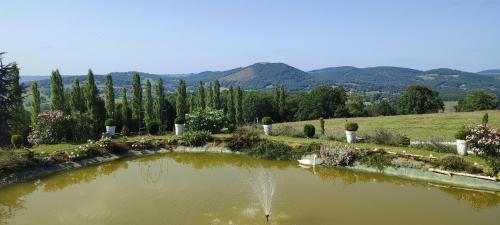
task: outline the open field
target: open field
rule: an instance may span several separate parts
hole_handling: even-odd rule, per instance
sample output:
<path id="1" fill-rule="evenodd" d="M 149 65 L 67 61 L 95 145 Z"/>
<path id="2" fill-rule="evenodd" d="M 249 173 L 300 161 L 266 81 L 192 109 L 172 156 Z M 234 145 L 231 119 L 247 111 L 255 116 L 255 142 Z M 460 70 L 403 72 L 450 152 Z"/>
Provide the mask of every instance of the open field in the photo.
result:
<path id="1" fill-rule="evenodd" d="M 327 134 L 343 135 L 346 120 L 358 123 L 360 127 L 358 131 L 359 135 L 368 134 L 372 134 L 375 129 L 383 128 L 391 131 L 404 133 L 413 141 L 424 141 L 429 140 L 432 136 L 444 140 L 450 141 L 454 140 L 454 133 L 463 125 L 469 126 L 480 123 L 484 113 L 489 113 L 489 125 L 496 128 L 500 128 L 500 110 L 486 110 L 488 111 L 466 112 L 450 112 L 429 114 L 374 117 L 346 118 L 325 119 L 325 129 Z M 278 129 L 282 126 L 286 125 L 291 126 L 302 132 L 304 124 L 311 124 L 315 126 L 318 134 L 319 130 L 319 120 L 312 121 L 304 121 L 283 123 L 274 125 L 273 129 Z"/>

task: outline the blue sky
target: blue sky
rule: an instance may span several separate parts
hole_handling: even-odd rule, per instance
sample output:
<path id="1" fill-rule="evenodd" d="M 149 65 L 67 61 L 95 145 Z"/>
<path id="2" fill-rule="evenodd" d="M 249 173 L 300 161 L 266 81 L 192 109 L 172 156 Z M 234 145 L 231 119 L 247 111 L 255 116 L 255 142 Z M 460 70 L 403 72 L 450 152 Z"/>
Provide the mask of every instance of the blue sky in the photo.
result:
<path id="1" fill-rule="evenodd" d="M 440 67 L 447 67 L 470 71 L 476 71 L 500 67 L 500 0 L 432 0 L 366 1 L 264 0 L 134 1 L 16 1 L 1 1 L 2 33 L 0 37 L 0 51 L 6 51 L 5 60 L 19 62 L 24 75 L 48 75 L 52 69 L 59 68 L 62 74 L 84 74 L 89 67 L 99 74 L 115 71 L 127 71 L 134 70 L 155 73 L 178 73 L 199 72 L 207 70 L 224 70 L 259 62 L 283 62 L 304 70 L 347 65 L 362 67 L 383 65 L 408 67 L 425 70 Z"/>

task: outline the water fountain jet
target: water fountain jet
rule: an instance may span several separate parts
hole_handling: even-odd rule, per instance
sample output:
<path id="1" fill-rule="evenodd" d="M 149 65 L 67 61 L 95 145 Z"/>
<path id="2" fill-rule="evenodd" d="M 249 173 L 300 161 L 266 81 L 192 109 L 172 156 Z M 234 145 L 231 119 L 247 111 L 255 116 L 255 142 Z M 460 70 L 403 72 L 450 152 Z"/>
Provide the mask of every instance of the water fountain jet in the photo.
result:
<path id="1" fill-rule="evenodd" d="M 252 186 L 255 194 L 259 200 L 260 204 L 261 204 L 266 217 L 266 221 L 269 221 L 269 217 L 271 212 L 272 199 L 275 192 L 276 183 L 275 174 L 267 170 L 262 170 L 258 172 L 257 176 L 253 182 L 252 181 Z"/>

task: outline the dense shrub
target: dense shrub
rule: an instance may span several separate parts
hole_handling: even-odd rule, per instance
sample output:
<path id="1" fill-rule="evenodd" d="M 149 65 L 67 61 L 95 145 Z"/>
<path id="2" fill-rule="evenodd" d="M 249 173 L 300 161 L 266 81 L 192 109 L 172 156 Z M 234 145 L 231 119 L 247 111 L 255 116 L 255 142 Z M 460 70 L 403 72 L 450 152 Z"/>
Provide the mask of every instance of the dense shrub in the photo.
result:
<path id="1" fill-rule="evenodd" d="M 28 137 L 28 141 L 33 145 L 46 144 L 55 144 L 60 142 L 66 137 L 69 132 L 69 128 L 70 117 L 66 115 L 60 111 L 52 111 L 48 112 L 44 112 L 39 114 L 35 123 L 33 124 L 32 131 Z"/>
<path id="2" fill-rule="evenodd" d="M 130 135 L 130 131 L 129 127 L 124 125 L 123 127 L 122 125 L 121 131 L 121 135 L 124 136 L 128 136 Z"/>
<path id="3" fill-rule="evenodd" d="M 325 165 L 330 167 L 337 166 L 349 166 L 353 164 L 355 160 L 357 153 L 357 152 L 354 148 L 337 145 L 338 146 L 333 146 L 325 147 L 327 146 L 322 146 L 320 151 L 320 155 L 323 160 Z"/>
<path id="4" fill-rule="evenodd" d="M 325 133 L 325 123 L 323 118 L 320 118 L 320 131 L 323 136 Z"/>
<path id="5" fill-rule="evenodd" d="M 423 168 L 425 164 L 424 162 L 411 159 L 403 158 L 399 158 L 399 157 L 397 158 L 393 158 L 391 162 L 392 165 L 396 167 L 410 168 L 419 169 Z"/>
<path id="6" fill-rule="evenodd" d="M 274 122 L 273 121 L 270 117 L 265 116 L 267 117 L 263 117 L 261 121 L 263 125 L 270 125 Z"/>
<path id="7" fill-rule="evenodd" d="M 100 135 L 97 131 L 94 126 L 96 125 L 95 120 L 94 120 L 88 115 L 81 115 L 73 117 L 71 120 L 71 126 L 75 129 L 71 129 L 72 139 L 77 142 L 82 142 L 90 139 L 94 139 L 98 137 Z"/>
<path id="8" fill-rule="evenodd" d="M 272 130 L 272 135 L 279 136 L 300 137 L 306 137 L 303 132 L 300 131 L 291 126 L 287 125 L 279 125 L 278 127 Z"/>
<path id="9" fill-rule="evenodd" d="M 187 115 L 186 122 L 186 129 L 192 131 L 208 131 L 214 133 L 219 132 L 226 124 L 226 119 L 222 110 L 208 109 L 199 109 L 191 112 Z"/>
<path id="10" fill-rule="evenodd" d="M 12 135 L 11 138 L 11 142 L 12 146 L 16 149 L 21 148 L 23 144 L 23 139 L 21 135 Z"/>
<path id="11" fill-rule="evenodd" d="M 308 138 L 312 138 L 315 134 L 315 128 L 314 126 L 310 124 L 306 124 L 303 129 L 304 133 Z"/>
<path id="12" fill-rule="evenodd" d="M 260 141 L 260 137 L 259 137 L 258 133 L 251 129 L 239 128 L 232 135 L 231 139 L 229 141 L 226 146 L 230 149 L 233 150 L 238 150 L 246 148 L 250 148 L 252 146 L 256 143 Z"/>
<path id="13" fill-rule="evenodd" d="M 370 152 L 366 154 L 362 154 L 359 158 L 359 162 L 362 164 L 367 165 L 365 166 L 376 168 L 381 171 L 385 169 L 387 167 L 392 166 L 392 160 L 397 157 L 396 156 L 387 154 L 384 152 Z"/>
<path id="14" fill-rule="evenodd" d="M 469 144 L 471 150 L 480 155 L 483 156 L 500 157 L 500 132 L 494 128 L 490 127 L 485 124 L 477 125 L 469 130 L 469 134 L 467 135 L 466 140 Z"/>
<path id="15" fill-rule="evenodd" d="M 465 140 L 469 132 L 467 128 L 464 126 L 462 126 L 455 134 L 455 139 L 461 140 Z"/>
<path id="16" fill-rule="evenodd" d="M 349 122 L 345 124 L 345 130 L 348 131 L 357 131 L 359 127 L 357 123 L 351 122 Z"/>
<path id="17" fill-rule="evenodd" d="M 159 127 L 159 123 L 155 121 L 152 121 L 148 123 L 147 126 L 148 133 L 152 135 L 156 135 L 158 134 L 160 129 Z"/>
<path id="18" fill-rule="evenodd" d="M 184 141 L 187 145 L 194 146 L 200 146 L 204 144 L 209 141 L 213 140 L 213 138 L 212 133 L 211 133 L 208 131 L 185 131 L 187 132 L 183 132 L 180 138 L 180 140 Z"/>
<path id="19" fill-rule="evenodd" d="M 490 166 L 492 171 L 492 175 L 497 175 L 500 171 L 500 159 L 498 158 L 488 157 L 486 160 L 487 164 Z"/>
<path id="20" fill-rule="evenodd" d="M 467 161 L 463 158 L 458 156 L 450 155 L 451 156 L 442 157 L 444 158 L 440 159 L 438 163 L 440 167 L 446 170 L 461 171 L 462 171 L 474 174 L 481 173 L 482 169 L 478 167 L 475 166 Z"/>
<path id="21" fill-rule="evenodd" d="M 237 127 L 233 124 L 228 124 L 227 128 L 230 133 L 233 133 L 236 129 Z"/>
<path id="22" fill-rule="evenodd" d="M 244 149 L 244 152 L 247 152 L 249 155 L 264 159 L 279 160 L 292 160 L 299 159 L 302 155 L 302 153 L 293 149 L 293 148 L 288 145 L 283 143 L 265 140 L 259 142 L 253 147 L 248 149 Z"/>
<path id="23" fill-rule="evenodd" d="M 184 117 L 180 116 L 179 116 L 175 118 L 174 123 L 177 124 L 185 124 L 185 122 L 186 122 Z"/>
<path id="24" fill-rule="evenodd" d="M 374 143 L 379 144 L 395 146 L 409 146 L 410 144 L 410 139 L 406 136 L 402 134 L 394 134 L 389 131 L 385 129 L 376 129 L 373 136 L 371 138 Z"/>
<path id="25" fill-rule="evenodd" d="M 115 120 L 111 118 L 109 120 L 108 118 L 105 122 L 105 126 L 115 126 L 116 124 Z"/>

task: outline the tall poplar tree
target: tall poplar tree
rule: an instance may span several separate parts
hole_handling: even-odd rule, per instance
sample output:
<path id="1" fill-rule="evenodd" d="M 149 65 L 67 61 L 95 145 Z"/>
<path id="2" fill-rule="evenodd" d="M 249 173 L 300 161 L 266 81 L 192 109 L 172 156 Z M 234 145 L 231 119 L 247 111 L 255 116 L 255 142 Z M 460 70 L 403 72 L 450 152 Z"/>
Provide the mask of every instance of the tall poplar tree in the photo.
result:
<path id="1" fill-rule="evenodd" d="M 179 117 L 184 117 L 187 112 L 188 114 L 187 104 L 187 100 L 186 85 L 184 80 L 180 80 L 179 83 L 177 90 L 176 109 L 176 116 Z"/>
<path id="2" fill-rule="evenodd" d="M 38 115 L 41 111 L 41 104 L 40 93 L 38 89 L 38 86 L 36 81 L 33 81 L 31 85 L 32 98 L 31 102 L 32 108 L 31 116 L 32 122 L 33 123 L 37 121 Z"/>
<path id="3" fill-rule="evenodd" d="M 198 92 L 197 97 L 198 103 L 198 107 L 202 109 L 205 109 L 206 105 L 205 98 L 205 91 L 202 80 L 201 82 L 200 80 L 198 83 Z"/>
<path id="4" fill-rule="evenodd" d="M 140 78 L 139 74 L 137 72 L 133 74 L 132 87 L 132 98 L 131 102 L 132 118 L 132 122 L 135 123 L 131 126 L 133 127 L 137 126 L 136 131 L 140 132 L 141 123 L 142 123 L 141 119 L 142 101 L 142 90 Z"/>
<path id="5" fill-rule="evenodd" d="M 221 109 L 222 105 L 220 97 L 220 85 L 218 80 L 215 80 L 214 84 L 213 97 L 213 104 L 214 108 L 219 109 Z"/>
<path id="6" fill-rule="evenodd" d="M 239 85 L 236 90 L 236 102 L 235 100 L 236 105 L 235 109 L 236 113 L 236 123 L 241 124 L 243 121 L 243 93 Z"/>
<path id="7" fill-rule="evenodd" d="M 146 86 L 144 108 L 144 118 L 145 124 L 149 124 L 149 123 L 153 122 L 153 101 L 151 89 L 151 84 L 150 80 L 147 80 L 146 82 Z"/>
<path id="8" fill-rule="evenodd" d="M 278 112 L 281 120 L 285 120 L 286 114 L 286 96 L 285 89 L 283 85 L 281 85 L 279 95 L 279 108 Z"/>
<path id="9" fill-rule="evenodd" d="M 206 103 L 208 108 L 214 108 L 213 101 L 214 103 L 213 98 L 213 90 L 212 83 L 210 82 L 205 86 L 207 86 L 206 89 Z"/>
<path id="10" fill-rule="evenodd" d="M 115 95 L 114 91 L 112 78 L 111 74 L 108 74 L 106 77 L 105 99 L 105 106 L 107 118 L 115 118 Z"/>
<path id="11" fill-rule="evenodd" d="M 70 96 L 71 96 L 70 102 L 70 106 L 72 113 L 78 113 L 78 115 L 81 115 L 85 110 L 85 103 L 83 97 L 82 91 L 80 87 L 79 77 L 75 77 L 73 80 L 71 92 Z"/>
<path id="12" fill-rule="evenodd" d="M 85 100 L 86 108 L 92 119 L 98 122 L 99 116 L 99 92 L 95 82 L 94 75 L 91 69 L 89 69 L 88 72 L 87 79 L 87 83 L 85 84 L 84 91 Z"/>
<path id="13" fill-rule="evenodd" d="M 129 122 L 130 117 L 129 108 L 127 96 L 127 89 L 125 88 L 122 89 L 121 100 L 121 112 L 122 123 L 122 127 L 125 126 L 128 128 L 129 128 L 130 124 L 129 125 L 130 121 Z"/>
<path id="14" fill-rule="evenodd" d="M 65 112 L 66 110 L 64 99 L 64 87 L 62 82 L 62 78 L 59 72 L 59 70 L 55 69 L 57 70 L 52 71 L 51 80 L 51 88 L 50 86 L 51 92 L 51 104 L 50 106 L 51 110 L 55 111 L 56 110 Z"/>
<path id="15" fill-rule="evenodd" d="M 231 85 L 229 89 L 228 104 L 228 119 L 232 125 L 236 123 L 235 111 L 234 94 L 233 88 Z"/>
<path id="16" fill-rule="evenodd" d="M 164 88 L 162 79 L 161 78 L 158 80 L 156 80 L 155 85 L 155 97 L 153 109 L 154 113 L 154 120 L 158 122 L 160 126 L 160 130 L 163 130 L 166 125 L 166 120 L 167 122 L 166 115 L 165 106 L 166 102 L 164 92 Z"/>

